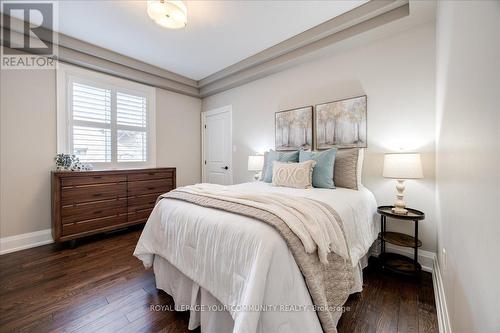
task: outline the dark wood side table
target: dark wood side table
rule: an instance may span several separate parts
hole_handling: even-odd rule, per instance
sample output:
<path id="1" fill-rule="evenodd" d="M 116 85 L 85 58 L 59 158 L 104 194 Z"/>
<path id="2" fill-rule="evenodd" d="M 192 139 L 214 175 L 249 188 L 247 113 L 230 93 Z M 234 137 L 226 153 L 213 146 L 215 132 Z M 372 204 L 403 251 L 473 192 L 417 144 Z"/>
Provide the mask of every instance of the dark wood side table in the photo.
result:
<path id="1" fill-rule="evenodd" d="M 418 222 L 425 219 L 425 214 L 422 212 L 415 209 L 407 208 L 408 212 L 406 215 L 401 215 L 393 213 L 391 209 L 395 206 L 379 206 L 377 211 L 381 216 L 381 231 L 379 234 L 379 238 L 381 241 L 381 253 L 379 256 L 379 262 L 383 270 L 385 270 L 408 276 L 419 277 L 421 270 L 421 266 L 418 262 L 418 248 L 421 247 L 422 243 L 418 238 Z M 414 236 L 412 236 L 396 232 L 388 232 L 386 229 L 387 217 L 403 221 L 413 221 L 415 227 Z M 399 254 L 386 252 L 386 242 L 399 246 L 413 248 L 414 252 L 413 259 Z"/>

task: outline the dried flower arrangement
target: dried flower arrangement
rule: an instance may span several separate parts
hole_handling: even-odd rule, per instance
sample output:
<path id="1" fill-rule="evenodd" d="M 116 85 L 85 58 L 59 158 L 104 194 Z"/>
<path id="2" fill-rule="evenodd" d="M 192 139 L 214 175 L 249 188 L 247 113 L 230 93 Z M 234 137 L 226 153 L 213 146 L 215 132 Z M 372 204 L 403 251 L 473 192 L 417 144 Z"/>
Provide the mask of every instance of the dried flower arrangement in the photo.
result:
<path id="1" fill-rule="evenodd" d="M 79 158 L 72 154 L 65 154 L 61 153 L 56 155 L 55 159 L 56 165 L 56 170 L 69 171 L 86 171 L 94 169 L 91 164 L 87 164 L 80 162 Z"/>

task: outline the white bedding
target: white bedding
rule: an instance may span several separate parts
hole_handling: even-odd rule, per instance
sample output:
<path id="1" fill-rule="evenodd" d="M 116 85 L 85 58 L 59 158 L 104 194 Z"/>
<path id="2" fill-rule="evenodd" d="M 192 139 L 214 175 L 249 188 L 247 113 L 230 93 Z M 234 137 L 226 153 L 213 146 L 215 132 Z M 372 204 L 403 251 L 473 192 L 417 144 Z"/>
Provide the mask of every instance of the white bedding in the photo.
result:
<path id="1" fill-rule="evenodd" d="M 271 226 L 253 219 L 218 210 L 202 207 L 176 200 L 161 200 L 154 209 L 145 227 L 134 253 L 148 267 L 152 266 L 154 255 L 159 255 L 226 306 L 234 320 L 233 332 L 322 332 L 317 316 L 313 310 L 296 312 L 282 311 L 273 312 L 265 311 L 245 311 L 245 308 L 256 307 L 264 305 L 284 305 L 305 306 L 311 309 L 312 303 L 303 278 L 284 240 Z M 264 190 L 274 192 L 307 197 L 325 202 L 333 207 L 342 219 L 352 261 L 354 265 L 364 256 L 377 236 L 377 227 L 375 223 L 376 202 L 372 193 L 364 187 L 357 191 L 340 188 L 334 189 L 294 189 L 274 186 L 262 182 L 234 185 L 241 191 Z"/>

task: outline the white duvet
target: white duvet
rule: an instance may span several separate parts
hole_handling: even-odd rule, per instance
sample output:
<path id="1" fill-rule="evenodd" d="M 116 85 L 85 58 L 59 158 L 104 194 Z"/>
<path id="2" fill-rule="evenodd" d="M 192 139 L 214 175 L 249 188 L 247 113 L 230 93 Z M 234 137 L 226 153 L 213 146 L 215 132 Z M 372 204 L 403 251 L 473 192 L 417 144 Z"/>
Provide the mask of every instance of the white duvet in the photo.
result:
<path id="1" fill-rule="evenodd" d="M 155 254 L 163 257 L 181 272 L 210 293 L 227 307 L 234 321 L 233 333 L 276 332 L 322 332 L 316 313 L 312 310 L 312 302 L 303 278 L 284 240 L 271 226 L 251 218 L 175 200 L 163 199 L 157 204 L 150 217 L 139 240 L 134 255 L 141 259 L 146 267 L 151 267 Z M 342 219 L 351 258 L 354 265 L 365 255 L 377 236 L 377 227 L 375 223 L 376 202 L 372 193 L 363 187 L 358 191 L 340 188 L 334 189 L 294 189 L 274 186 L 261 182 L 232 185 L 240 191 L 266 191 L 306 197 L 324 202 L 332 206 Z M 277 306 L 292 306 L 311 309 L 307 311 L 254 311 L 265 306 Z"/>

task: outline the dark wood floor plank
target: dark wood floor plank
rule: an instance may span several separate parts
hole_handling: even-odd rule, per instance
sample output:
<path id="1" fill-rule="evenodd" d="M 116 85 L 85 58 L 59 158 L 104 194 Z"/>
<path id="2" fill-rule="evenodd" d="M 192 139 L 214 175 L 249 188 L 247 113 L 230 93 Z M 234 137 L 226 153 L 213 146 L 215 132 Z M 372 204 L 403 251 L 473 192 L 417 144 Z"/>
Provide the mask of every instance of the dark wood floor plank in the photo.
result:
<path id="1" fill-rule="evenodd" d="M 122 328 L 122 332 L 128 332 L 132 333 L 139 332 L 157 332 L 171 323 L 176 321 L 174 312 L 157 312 L 162 315 L 158 316 L 157 313 L 150 311 L 135 320 L 128 325 Z M 185 325 L 181 327 L 184 331 L 184 332 L 188 332 L 187 327 L 188 320 L 184 320 Z"/>
<path id="2" fill-rule="evenodd" d="M 437 315 L 435 304 L 435 300 L 433 288 L 432 284 L 432 280 L 428 275 L 423 277 L 424 283 L 422 283 L 422 287 L 418 290 L 418 323 L 420 333 L 431 333 L 438 332 Z"/>
<path id="3" fill-rule="evenodd" d="M 146 271 L 141 263 L 132 255 L 140 233 L 140 226 L 125 232 L 120 232 L 110 235 L 98 235 L 82 240 L 77 248 L 71 249 L 59 244 L 53 244 L 0 256 L 0 332 L 133 332 L 188 333 L 189 312 L 161 311 L 151 311 L 150 305 L 163 305 L 173 308 L 173 300 L 169 295 L 156 289 L 152 270 Z M 381 273 L 370 265 L 364 272 L 364 292 L 351 295 L 346 304 L 346 311 L 339 322 L 338 333 L 401 332 L 437 332 L 437 321 L 431 275 L 424 272 L 421 283 L 414 283 L 398 277 Z"/>
<path id="4" fill-rule="evenodd" d="M 418 333 L 418 294 L 414 290 L 419 286 L 415 286 L 413 282 L 403 283 L 400 290 L 400 296 L 398 328 L 397 331 L 401 333 L 401 332 L 410 333 Z"/>
<path id="5" fill-rule="evenodd" d="M 26 297 L 22 297 L 26 294 L 23 290 L 16 304 L 21 303 L 29 311 L 38 315 L 42 315 L 51 311 L 56 311 L 63 303 L 69 306 L 72 305 L 73 301 L 81 292 L 95 287 L 97 281 L 105 282 L 110 279 L 113 275 L 117 276 L 125 271 L 125 269 L 120 267 L 116 268 L 112 267 L 110 271 L 100 275 L 99 272 L 93 272 L 92 276 L 82 274 L 77 281 L 73 281 L 72 284 L 59 284 L 54 280 L 55 284 L 48 289 L 41 286 L 38 290 L 34 290 L 30 296 L 29 292 Z M 3 309 L 2 323 L 10 318 L 16 318 L 17 314 L 16 308 L 15 307 L 8 309 Z M 44 297 L 48 293 L 52 293 L 50 298 Z M 84 278 L 85 283 L 80 282 Z M 96 293 L 93 293 L 93 297 L 95 297 Z M 30 290 L 30 288 L 26 288 L 25 290 Z M 6 302 L 9 300 L 6 297 Z"/>
<path id="6" fill-rule="evenodd" d="M 397 332 L 398 326 L 400 303 L 400 294 L 402 286 L 401 284 L 396 284 L 391 281 L 387 280 L 383 280 L 382 289 L 382 299 L 381 314 L 378 321 L 376 331 L 381 333 L 388 332 Z"/>
<path id="7" fill-rule="evenodd" d="M 125 326 L 126 326 L 130 323 L 129 322 L 126 317 L 122 316 L 119 319 L 115 320 L 100 328 L 92 332 L 95 333 L 110 333 L 121 332 Z"/>
<path id="8" fill-rule="evenodd" d="M 102 316 L 75 330 L 63 328 L 60 332 L 84 333 L 89 332 L 94 332 L 100 330 L 107 330 L 110 326 L 113 327 L 113 323 L 118 322 L 123 322 L 120 328 L 128 324 L 128 321 L 126 317 L 124 317 L 121 311 L 111 311 Z"/>
<path id="9" fill-rule="evenodd" d="M 356 333 L 375 332 L 381 314 L 382 304 L 382 291 L 381 284 L 383 280 L 374 278 L 375 271 L 368 267 L 364 273 L 364 289 L 362 293 L 350 296 L 347 302 L 352 309 L 353 305 L 352 302 L 354 301 L 359 310 L 355 312 L 348 311 L 341 317 L 338 327 L 339 332 L 351 332 Z"/>
<path id="10" fill-rule="evenodd" d="M 72 321 L 71 321 L 56 329 L 55 332 L 72 332 L 77 330 L 86 325 L 88 325 L 97 320 L 105 316 L 114 312 L 123 313 L 124 309 L 131 305 L 136 306 L 137 303 L 142 304 L 148 294 L 142 289 L 138 289 L 138 290 L 112 303 L 110 303 Z"/>
<path id="11" fill-rule="evenodd" d="M 362 293 L 351 295 L 346 303 L 350 310 L 344 313 L 339 322 L 338 327 L 338 333 L 403 332 L 407 333 L 424 332 L 437 332 L 437 319 L 433 297 L 432 275 L 423 271 L 421 280 L 417 281 L 391 274 L 380 272 L 375 264 L 371 264 L 364 272 L 364 280 Z M 427 307 L 431 308 L 431 312 L 427 312 Z M 423 321 L 425 329 L 421 327 Z M 422 298 L 422 305 L 419 303 Z M 428 314 L 431 318 L 427 319 Z"/>

